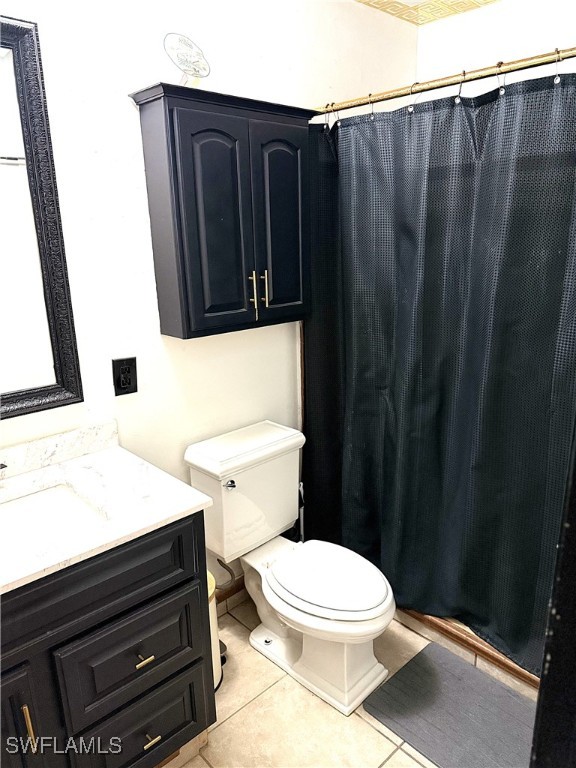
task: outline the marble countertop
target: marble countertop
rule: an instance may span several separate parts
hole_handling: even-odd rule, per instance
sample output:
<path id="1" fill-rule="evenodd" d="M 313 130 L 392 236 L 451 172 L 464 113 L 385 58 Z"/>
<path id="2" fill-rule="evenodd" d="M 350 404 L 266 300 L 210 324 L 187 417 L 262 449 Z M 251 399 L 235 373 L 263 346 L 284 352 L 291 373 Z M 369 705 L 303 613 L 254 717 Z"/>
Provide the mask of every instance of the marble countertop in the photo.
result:
<path id="1" fill-rule="evenodd" d="M 0 595 L 155 530 L 212 505 L 211 498 L 115 444 L 89 453 L 18 474 L 0 480 Z"/>

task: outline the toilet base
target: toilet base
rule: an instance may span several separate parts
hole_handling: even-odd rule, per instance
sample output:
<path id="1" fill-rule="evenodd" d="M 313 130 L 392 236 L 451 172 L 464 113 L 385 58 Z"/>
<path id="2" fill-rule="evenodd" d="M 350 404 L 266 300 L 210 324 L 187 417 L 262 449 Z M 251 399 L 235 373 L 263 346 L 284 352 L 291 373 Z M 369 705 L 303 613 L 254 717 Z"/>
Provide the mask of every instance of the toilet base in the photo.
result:
<path id="1" fill-rule="evenodd" d="M 346 716 L 350 715 L 376 687 L 386 679 L 388 672 L 376 659 L 373 653 L 373 642 L 349 644 L 323 640 L 305 635 L 281 637 L 261 624 L 250 634 L 250 644 L 301 684 Z"/>

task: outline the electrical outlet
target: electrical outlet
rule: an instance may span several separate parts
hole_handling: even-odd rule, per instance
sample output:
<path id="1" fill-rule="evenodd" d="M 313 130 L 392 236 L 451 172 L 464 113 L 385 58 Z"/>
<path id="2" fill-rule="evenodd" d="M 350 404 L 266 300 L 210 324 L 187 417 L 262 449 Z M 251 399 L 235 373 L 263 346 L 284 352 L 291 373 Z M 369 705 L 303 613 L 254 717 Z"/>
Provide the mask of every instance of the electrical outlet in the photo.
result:
<path id="1" fill-rule="evenodd" d="M 137 379 L 136 358 L 125 358 L 123 359 L 112 360 L 113 375 L 115 395 L 122 395 L 137 392 Z"/>

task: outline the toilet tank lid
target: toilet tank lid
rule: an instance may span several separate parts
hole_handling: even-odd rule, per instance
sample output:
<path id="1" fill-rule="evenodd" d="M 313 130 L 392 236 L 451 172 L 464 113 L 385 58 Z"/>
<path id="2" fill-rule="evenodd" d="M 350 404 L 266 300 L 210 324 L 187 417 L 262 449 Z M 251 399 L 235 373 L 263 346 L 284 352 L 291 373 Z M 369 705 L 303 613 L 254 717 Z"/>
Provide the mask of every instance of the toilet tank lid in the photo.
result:
<path id="1" fill-rule="evenodd" d="M 189 466 L 221 480 L 236 472 L 247 469 L 279 456 L 299 449 L 305 442 L 304 435 L 297 430 L 266 420 L 189 445 L 185 453 L 185 461 Z"/>

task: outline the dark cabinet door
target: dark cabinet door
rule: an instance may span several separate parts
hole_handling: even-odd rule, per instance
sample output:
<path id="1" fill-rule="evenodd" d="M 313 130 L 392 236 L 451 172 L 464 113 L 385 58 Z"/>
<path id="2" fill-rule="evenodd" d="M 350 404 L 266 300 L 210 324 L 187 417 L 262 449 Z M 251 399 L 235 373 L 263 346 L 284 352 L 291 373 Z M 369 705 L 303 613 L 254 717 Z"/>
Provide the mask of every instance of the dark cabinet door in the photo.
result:
<path id="1" fill-rule="evenodd" d="M 246 324 L 256 320 L 251 279 L 253 270 L 253 241 L 250 192 L 250 169 L 248 121 L 243 118 L 175 107 L 174 114 L 175 157 L 178 178 L 183 259 L 183 270 L 188 300 L 190 327 L 191 331 Z"/>
<path id="2" fill-rule="evenodd" d="M 296 319 L 307 309 L 308 231 L 308 129 L 306 125 L 300 126 L 264 121 L 250 120 L 250 133 L 253 211 L 256 267 L 258 275 L 260 302 L 259 312 L 262 320 L 286 317 Z"/>
<path id="3" fill-rule="evenodd" d="M 33 739 L 41 735 L 36 731 L 37 723 L 37 708 L 34 700 L 29 665 L 25 665 L 1 676 L 1 714 L 2 748 L 0 763 L 4 768 L 26 768 L 30 766 L 42 765 L 42 758 Z"/>

